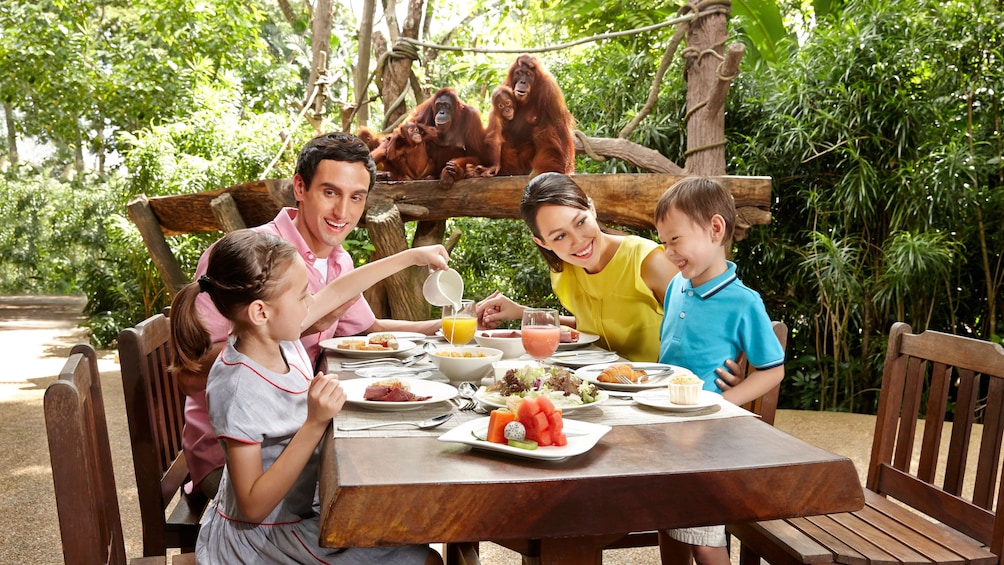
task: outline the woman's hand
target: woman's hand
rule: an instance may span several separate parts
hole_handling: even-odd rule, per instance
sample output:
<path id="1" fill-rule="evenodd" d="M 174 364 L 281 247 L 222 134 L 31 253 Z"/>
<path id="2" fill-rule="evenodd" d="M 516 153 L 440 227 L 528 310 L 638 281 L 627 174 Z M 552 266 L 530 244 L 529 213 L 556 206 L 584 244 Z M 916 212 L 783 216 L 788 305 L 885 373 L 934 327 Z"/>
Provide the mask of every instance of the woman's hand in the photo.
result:
<path id="1" fill-rule="evenodd" d="M 743 381 L 743 376 L 740 375 L 740 367 L 734 360 L 725 360 L 725 368 L 721 367 L 716 369 L 717 378 L 715 380 L 716 385 L 724 392 L 733 388 Z"/>
<path id="2" fill-rule="evenodd" d="M 477 303 L 476 308 L 479 329 L 495 329 L 503 321 L 521 319 L 523 311 L 525 307 L 516 303 L 498 291 L 495 291 L 488 297 Z"/>

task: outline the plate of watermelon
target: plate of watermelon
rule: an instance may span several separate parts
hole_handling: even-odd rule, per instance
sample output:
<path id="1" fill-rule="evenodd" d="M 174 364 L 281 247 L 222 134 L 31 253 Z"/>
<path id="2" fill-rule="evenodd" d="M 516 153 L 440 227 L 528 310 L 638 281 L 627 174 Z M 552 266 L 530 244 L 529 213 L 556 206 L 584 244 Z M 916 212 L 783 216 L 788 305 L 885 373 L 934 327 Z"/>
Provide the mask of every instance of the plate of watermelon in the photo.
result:
<path id="1" fill-rule="evenodd" d="M 538 446 L 535 450 L 509 446 L 508 444 L 490 442 L 486 439 L 490 417 L 485 417 L 469 421 L 450 430 L 439 437 L 440 441 L 466 444 L 476 449 L 501 453 L 525 458 L 543 460 L 560 460 L 587 452 L 610 430 L 609 426 L 567 419 L 563 420 L 563 431 L 566 435 L 567 441 L 564 446 Z"/>
<path id="2" fill-rule="evenodd" d="M 463 443 L 475 448 L 535 459 L 556 460 L 583 453 L 591 449 L 606 432 L 610 430 L 609 426 L 563 419 L 561 411 L 547 397 L 523 398 L 514 412 L 507 409 L 492 410 L 489 417 L 470 421 L 453 429 L 438 438 L 442 441 Z"/>

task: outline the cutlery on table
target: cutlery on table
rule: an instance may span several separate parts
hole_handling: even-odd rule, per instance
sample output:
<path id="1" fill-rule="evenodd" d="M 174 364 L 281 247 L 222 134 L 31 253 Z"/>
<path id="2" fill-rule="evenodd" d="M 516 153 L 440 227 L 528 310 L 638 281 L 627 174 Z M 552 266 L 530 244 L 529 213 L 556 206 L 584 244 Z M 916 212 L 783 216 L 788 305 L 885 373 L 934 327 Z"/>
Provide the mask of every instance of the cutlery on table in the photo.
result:
<path id="1" fill-rule="evenodd" d="M 660 370 L 647 373 L 634 381 L 624 375 L 616 375 L 615 377 L 620 384 L 632 385 L 649 384 L 665 379 L 674 373 L 674 369 L 668 368 L 669 369 Z"/>
<path id="2" fill-rule="evenodd" d="M 425 356 L 425 351 L 402 359 L 394 357 L 385 357 L 368 359 L 356 361 L 343 361 L 340 366 L 345 369 L 354 369 L 364 367 L 384 364 L 388 365 L 406 367 L 415 363 Z"/>
<path id="3" fill-rule="evenodd" d="M 415 427 L 419 429 L 429 429 L 440 425 L 452 418 L 453 413 L 447 413 L 419 422 L 407 421 L 385 422 L 373 424 L 368 424 L 356 426 L 338 426 L 337 429 L 341 431 L 358 431 L 381 427 L 401 425 L 406 425 Z"/>
<path id="4" fill-rule="evenodd" d="M 607 357 L 612 354 L 616 355 L 615 353 L 606 351 L 570 351 L 566 352 L 556 352 L 549 357 L 561 359 L 562 358 L 576 358 L 603 357 Z"/>
<path id="5" fill-rule="evenodd" d="M 389 367 L 385 370 L 380 370 L 371 372 L 365 375 L 371 378 L 375 378 L 410 377 L 416 379 L 425 379 L 434 373 L 434 368 L 397 368 Z"/>

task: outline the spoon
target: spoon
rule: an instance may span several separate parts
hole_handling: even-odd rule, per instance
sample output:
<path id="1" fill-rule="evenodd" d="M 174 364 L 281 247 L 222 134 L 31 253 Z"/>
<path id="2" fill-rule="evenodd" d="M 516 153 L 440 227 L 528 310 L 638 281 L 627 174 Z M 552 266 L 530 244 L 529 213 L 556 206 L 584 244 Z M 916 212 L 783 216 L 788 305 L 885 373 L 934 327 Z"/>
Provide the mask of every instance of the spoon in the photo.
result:
<path id="1" fill-rule="evenodd" d="M 406 425 L 413 426 L 419 429 L 429 429 L 440 425 L 452 418 L 453 413 L 447 413 L 423 421 L 417 422 L 406 421 L 388 422 L 373 424 L 368 424 L 357 426 L 338 426 L 337 430 L 344 431 L 355 431 L 366 430 L 374 428 L 399 425 Z"/>
<path id="2" fill-rule="evenodd" d="M 478 391 L 478 386 L 472 382 L 468 381 L 464 381 L 459 384 L 457 388 L 460 395 L 461 396 L 466 399 L 472 399 Z"/>

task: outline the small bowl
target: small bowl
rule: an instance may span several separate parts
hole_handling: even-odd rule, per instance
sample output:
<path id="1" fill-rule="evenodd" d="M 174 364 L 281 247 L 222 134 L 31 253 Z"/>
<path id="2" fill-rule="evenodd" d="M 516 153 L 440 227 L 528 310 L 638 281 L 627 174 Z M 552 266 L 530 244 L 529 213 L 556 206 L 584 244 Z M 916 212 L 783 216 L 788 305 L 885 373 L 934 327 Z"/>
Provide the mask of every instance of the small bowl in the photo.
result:
<path id="1" fill-rule="evenodd" d="M 502 351 L 498 349 L 476 346 L 460 346 L 458 347 L 440 347 L 430 353 L 430 357 L 432 361 L 443 374 L 453 383 L 457 383 L 465 381 L 474 381 L 477 385 L 492 367 L 492 363 L 502 358 Z M 444 354 L 471 354 L 471 357 L 451 356 L 444 356 Z"/>
<path id="2" fill-rule="evenodd" d="M 519 330 L 478 330 L 475 335 L 476 342 L 479 346 L 501 350 L 503 359 L 517 358 L 525 353 L 521 338 L 519 335 Z M 501 337 L 501 336 L 514 334 L 514 331 L 517 335 L 516 337 Z"/>

